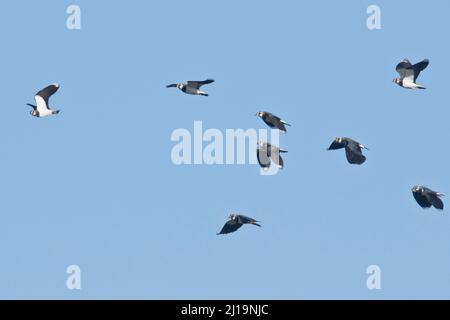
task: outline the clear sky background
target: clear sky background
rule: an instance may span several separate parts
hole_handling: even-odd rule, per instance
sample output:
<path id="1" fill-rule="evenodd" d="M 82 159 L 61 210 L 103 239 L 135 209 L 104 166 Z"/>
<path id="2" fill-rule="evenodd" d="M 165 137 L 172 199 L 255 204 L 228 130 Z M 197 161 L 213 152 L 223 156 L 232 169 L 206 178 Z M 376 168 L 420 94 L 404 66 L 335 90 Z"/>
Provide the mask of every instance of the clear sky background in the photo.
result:
<path id="1" fill-rule="evenodd" d="M 0 14 L 1 51 L 0 186 L 0 298 L 115 299 L 331 299 L 450 298 L 450 214 L 419 208 L 409 189 L 419 183 L 449 195 L 449 86 L 448 1 L 237 1 L 17 1 L 4 2 Z M 281 145 L 289 151 L 285 158 L 285 169 L 277 176 L 260 176 L 258 165 L 206 166 L 174 166 L 171 161 L 171 132 L 179 127 L 192 131 L 194 120 L 202 120 L 204 128 L 232 129 L 267 128 L 254 114 L 260 110 L 271 111 L 293 124 L 286 135 L 281 135 Z M 415 62 L 429 57 L 431 63 L 418 79 L 428 90 L 408 91 L 392 83 L 396 64 L 406 57 Z M 26 103 L 34 103 L 34 93 L 55 81 L 62 85 L 50 104 L 63 110 L 58 116 L 41 119 L 31 117 Z M 325 150 L 336 136 L 349 136 L 370 147 L 364 166 L 349 166 L 344 151 L 329 152 Z M 262 229 L 247 225 L 231 236 L 215 236 L 233 211 L 262 220 Z M 200 80 L 211 77 L 217 82 L 204 88 L 210 97 L 189 96 L 164 85 L 189 80 Z M 77 3 L 82 9 L 82 30 L 69 32 L 66 27 L 66 7 Z M 71 291 L 66 288 L 66 267 L 75 264 L 82 268 L 82 291 Z M 381 6 L 382 30 L 371 31 L 366 28 L 367 7 L 372 4 Z M 374 263 L 382 269 L 381 290 L 366 289 L 366 268 Z"/>

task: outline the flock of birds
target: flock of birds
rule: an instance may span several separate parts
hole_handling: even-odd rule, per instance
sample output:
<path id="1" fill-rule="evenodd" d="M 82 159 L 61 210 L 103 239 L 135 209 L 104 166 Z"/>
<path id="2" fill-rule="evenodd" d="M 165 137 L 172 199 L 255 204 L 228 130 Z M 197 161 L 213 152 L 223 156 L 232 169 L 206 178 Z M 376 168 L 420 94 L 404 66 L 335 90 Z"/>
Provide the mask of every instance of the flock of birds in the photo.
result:
<path id="1" fill-rule="evenodd" d="M 413 65 L 407 58 L 396 66 L 396 70 L 400 76 L 392 81 L 405 89 L 425 89 L 425 87 L 416 83 L 418 76 L 429 65 L 429 60 L 426 59 Z M 361 165 L 367 160 L 362 152 L 366 147 L 360 143 L 348 137 L 338 137 L 331 144 L 328 150 L 346 149 L 345 150 L 347 160 L 350 164 Z M 264 141 L 258 141 L 257 150 L 257 159 L 259 164 L 264 170 L 268 170 L 273 163 L 281 169 L 285 166 L 281 154 L 287 151 Z M 59 83 L 54 83 L 39 91 L 35 96 L 36 105 L 26 104 L 32 108 L 31 115 L 37 117 L 45 117 L 59 114 L 60 110 L 49 108 L 49 98 L 56 93 L 60 87 Z M 411 190 L 416 201 L 423 208 L 428 208 L 433 207 L 443 211 L 444 205 L 441 199 L 442 194 L 423 186 L 414 186 Z M 236 231 L 245 224 L 250 224 L 261 227 L 257 220 L 240 214 L 231 214 L 229 218 L 218 235 L 231 233 Z M 214 79 L 208 79 L 204 81 L 189 81 L 186 83 L 179 83 L 167 85 L 166 88 L 176 88 L 187 94 L 193 95 L 208 96 L 206 92 L 201 90 L 202 86 L 213 83 Z M 255 114 L 262 119 L 271 129 L 277 129 L 284 133 L 288 133 L 286 127 L 291 125 L 270 112 L 260 111 Z"/>

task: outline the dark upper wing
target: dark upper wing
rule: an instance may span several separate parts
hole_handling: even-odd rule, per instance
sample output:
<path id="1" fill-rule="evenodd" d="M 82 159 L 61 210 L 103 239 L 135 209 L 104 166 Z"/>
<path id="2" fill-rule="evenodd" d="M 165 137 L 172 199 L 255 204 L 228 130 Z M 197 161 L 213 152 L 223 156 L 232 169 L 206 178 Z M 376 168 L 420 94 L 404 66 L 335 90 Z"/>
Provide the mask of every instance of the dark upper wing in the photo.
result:
<path id="1" fill-rule="evenodd" d="M 243 224 L 256 223 L 257 221 L 255 219 L 248 217 L 244 215 L 239 215 L 238 217 L 240 222 Z"/>
<path id="2" fill-rule="evenodd" d="M 51 96 L 58 91 L 59 87 L 59 85 L 57 84 L 52 84 L 43 89 L 36 94 L 36 96 L 40 96 L 43 99 L 48 106 L 48 101 Z"/>
<path id="3" fill-rule="evenodd" d="M 284 163 L 282 158 L 281 156 L 281 152 L 279 148 L 270 144 L 271 143 L 267 143 L 267 154 L 273 162 L 277 165 L 282 169 L 284 167 Z"/>
<path id="4" fill-rule="evenodd" d="M 270 159 L 277 165 L 282 169 L 284 166 L 284 162 L 281 156 L 279 149 L 274 149 L 272 148 L 269 154 L 270 155 Z"/>
<path id="5" fill-rule="evenodd" d="M 435 208 L 443 210 L 444 205 L 443 204 L 442 200 L 440 199 L 438 194 L 437 192 L 425 187 L 421 188 L 423 189 L 422 196 L 424 196 L 429 204 L 434 206 Z"/>
<path id="6" fill-rule="evenodd" d="M 219 234 L 217 235 L 224 234 L 228 234 L 237 231 L 242 225 L 242 224 L 233 220 L 229 220 L 223 227 Z"/>
<path id="7" fill-rule="evenodd" d="M 399 73 L 400 77 L 402 80 L 406 78 L 409 80 L 407 81 L 413 82 L 414 72 L 413 67 L 409 60 L 405 59 L 396 66 L 396 71 Z"/>
<path id="8" fill-rule="evenodd" d="M 424 59 L 424 60 L 418 63 L 413 66 L 412 67 L 414 71 L 414 83 L 422 70 L 423 71 L 429 64 L 429 60 L 428 59 Z"/>
<path id="9" fill-rule="evenodd" d="M 362 154 L 362 151 L 360 146 L 358 142 L 349 139 L 345 148 L 346 152 L 346 156 L 349 163 L 354 164 L 362 164 L 366 161 L 366 157 Z"/>
<path id="10" fill-rule="evenodd" d="M 201 86 L 212 83 L 216 80 L 210 79 L 208 79 L 204 81 L 188 81 L 188 86 L 189 86 L 196 89 L 200 89 Z"/>
<path id="11" fill-rule="evenodd" d="M 421 191 L 415 191 L 414 190 L 413 195 L 418 204 L 423 208 L 430 208 L 432 204 L 431 203 L 425 195 L 423 195 Z"/>
<path id="12" fill-rule="evenodd" d="M 267 149 L 267 153 L 269 157 L 273 157 L 271 156 L 273 155 L 277 156 L 280 152 L 280 149 L 278 147 L 271 144 L 270 143 L 266 143 Z"/>
<path id="13" fill-rule="evenodd" d="M 411 62 L 407 59 L 404 59 L 403 61 L 399 63 L 396 67 L 396 71 L 399 72 L 399 70 L 406 69 L 408 69 L 412 67 L 412 66 Z"/>
<path id="14" fill-rule="evenodd" d="M 258 162 L 262 168 L 266 168 L 270 167 L 270 159 L 268 155 L 267 147 L 263 147 L 261 148 L 257 148 L 257 158 Z"/>
<path id="15" fill-rule="evenodd" d="M 282 169 L 284 168 L 284 162 L 281 156 L 282 155 L 278 156 L 278 157 L 277 161 L 273 161 L 280 167 L 278 168 Z"/>
<path id="16" fill-rule="evenodd" d="M 437 209 L 443 210 L 444 209 L 444 205 L 441 199 L 436 195 L 434 195 L 432 200 L 433 200 L 432 202 L 433 206 Z"/>
<path id="17" fill-rule="evenodd" d="M 400 74 L 401 77 L 404 77 L 406 70 L 410 70 L 412 68 L 412 64 L 411 63 L 408 59 L 404 59 L 403 61 L 399 63 L 396 67 L 396 71 Z"/>
<path id="18" fill-rule="evenodd" d="M 263 117 L 264 122 L 272 128 L 276 128 L 280 130 L 285 132 L 287 131 L 285 125 L 282 123 L 281 118 L 278 117 L 270 113 L 266 112 L 266 113 Z"/>

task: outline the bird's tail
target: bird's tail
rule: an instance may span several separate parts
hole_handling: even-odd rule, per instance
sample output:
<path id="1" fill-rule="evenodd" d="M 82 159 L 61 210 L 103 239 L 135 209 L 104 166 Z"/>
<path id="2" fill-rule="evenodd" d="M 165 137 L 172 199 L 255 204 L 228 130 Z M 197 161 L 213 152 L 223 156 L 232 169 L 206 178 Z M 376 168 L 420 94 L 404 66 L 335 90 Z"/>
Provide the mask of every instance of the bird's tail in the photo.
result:
<path id="1" fill-rule="evenodd" d="M 434 199 L 432 205 L 433 203 L 433 206 L 437 209 L 442 210 L 444 209 L 444 205 L 441 199 L 437 197 L 435 198 Z"/>
<path id="2" fill-rule="evenodd" d="M 421 85 L 417 85 L 417 87 L 415 88 L 420 89 L 425 89 L 427 88 Z"/>
<path id="3" fill-rule="evenodd" d="M 253 225 L 260 227 L 263 227 L 261 225 L 257 223 L 259 221 L 255 222 L 252 222 Z"/>
<path id="4" fill-rule="evenodd" d="M 367 150 L 371 150 L 369 148 L 361 144 L 360 145 L 361 148 Z"/>

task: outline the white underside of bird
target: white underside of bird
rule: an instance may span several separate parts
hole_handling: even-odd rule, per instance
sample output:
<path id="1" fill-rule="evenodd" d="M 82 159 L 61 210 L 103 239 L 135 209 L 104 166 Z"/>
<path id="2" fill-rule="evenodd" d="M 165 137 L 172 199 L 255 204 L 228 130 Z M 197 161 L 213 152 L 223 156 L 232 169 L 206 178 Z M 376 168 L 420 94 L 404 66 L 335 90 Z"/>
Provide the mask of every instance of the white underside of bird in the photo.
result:
<path id="1" fill-rule="evenodd" d="M 402 85 L 404 88 L 411 89 L 424 89 L 425 87 L 421 85 L 415 83 L 405 78 L 406 79 L 403 79 Z"/>
<path id="2" fill-rule="evenodd" d="M 36 95 L 35 98 L 37 108 L 36 109 L 39 113 L 38 117 L 44 117 L 52 115 L 58 112 L 57 110 L 49 109 L 44 99 L 40 96 Z"/>

